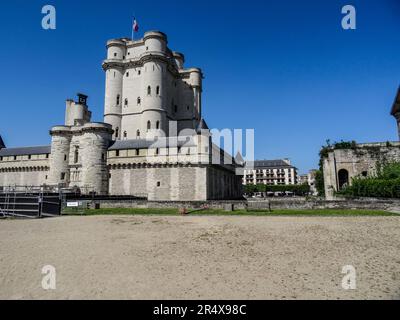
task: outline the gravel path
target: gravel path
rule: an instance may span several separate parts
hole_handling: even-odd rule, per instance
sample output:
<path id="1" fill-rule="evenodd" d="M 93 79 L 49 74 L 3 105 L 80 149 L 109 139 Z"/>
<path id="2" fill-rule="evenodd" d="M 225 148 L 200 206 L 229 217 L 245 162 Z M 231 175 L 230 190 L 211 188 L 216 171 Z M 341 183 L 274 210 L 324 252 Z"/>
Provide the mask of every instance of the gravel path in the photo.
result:
<path id="1" fill-rule="evenodd" d="M 0 220 L 0 299 L 231 299 L 400 299 L 400 217 L 236 217 L 222 216 L 212 217 L 112 216 L 93 216 L 89 217 L 66 217 L 38 220 Z M 342 267 L 346 265 L 353 265 L 357 271 L 356 290 L 344 290 L 341 285 L 343 276 Z M 43 290 L 41 270 L 46 264 L 56 267 L 56 290 Z"/>

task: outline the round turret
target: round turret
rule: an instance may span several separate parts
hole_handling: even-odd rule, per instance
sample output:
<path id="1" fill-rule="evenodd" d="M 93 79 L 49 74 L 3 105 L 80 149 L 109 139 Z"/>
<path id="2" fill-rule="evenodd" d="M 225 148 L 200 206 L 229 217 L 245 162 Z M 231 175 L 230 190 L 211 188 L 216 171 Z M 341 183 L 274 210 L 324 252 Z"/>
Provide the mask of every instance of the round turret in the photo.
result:
<path id="1" fill-rule="evenodd" d="M 56 126 L 51 129 L 50 134 L 52 138 L 51 145 L 50 165 L 49 180 L 49 185 L 56 185 L 63 184 L 68 187 L 69 179 L 69 163 L 70 145 L 72 137 L 71 131 L 70 127 L 66 126 Z"/>
<path id="2" fill-rule="evenodd" d="M 178 52 L 173 52 L 173 56 L 178 67 L 178 69 L 183 69 L 184 67 L 184 65 L 185 59 L 183 54 Z"/>
<path id="3" fill-rule="evenodd" d="M 81 183 L 84 189 L 86 187 L 89 192 L 93 192 L 99 195 L 104 195 L 108 193 L 108 183 L 109 175 L 107 165 L 107 151 L 111 141 L 113 131 L 111 125 L 103 123 L 88 123 L 82 127 L 81 151 L 82 167 L 82 179 Z"/>
<path id="4" fill-rule="evenodd" d="M 196 68 L 192 68 L 188 70 L 190 73 L 190 82 L 192 86 L 198 87 L 202 87 L 202 73 L 200 69 Z"/>
<path id="5" fill-rule="evenodd" d="M 151 130 L 157 129 L 166 131 L 166 123 L 165 108 L 167 104 L 166 100 L 167 96 L 166 87 L 166 70 L 167 68 L 166 63 L 156 60 L 144 63 L 144 69 L 142 91 L 141 96 L 143 97 L 142 110 L 143 112 L 141 117 L 140 132 L 147 132 Z"/>
<path id="6" fill-rule="evenodd" d="M 123 83 L 124 71 L 122 68 L 115 66 L 116 67 L 111 67 L 106 70 L 106 79 L 105 102 L 105 107 L 104 122 L 105 122 L 111 125 L 114 131 L 114 138 L 119 140 L 120 136 L 122 105 L 123 95 L 122 97 L 123 89 Z"/>
<path id="7" fill-rule="evenodd" d="M 115 39 L 107 42 L 107 59 L 110 60 L 123 60 L 126 55 L 126 51 L 127 51 L 126 47 L 126 43 L 124 40 L 120 39 Z"/>
<path id="8" fill-rule="evenodd" d="M 159 52 L 164 53 L 166 52 L 167 42 L 167 37 L 164 33 L 157 31 L 149 31 L 144 34 L 144 39 L 146 51 L 153 52 Z"/>

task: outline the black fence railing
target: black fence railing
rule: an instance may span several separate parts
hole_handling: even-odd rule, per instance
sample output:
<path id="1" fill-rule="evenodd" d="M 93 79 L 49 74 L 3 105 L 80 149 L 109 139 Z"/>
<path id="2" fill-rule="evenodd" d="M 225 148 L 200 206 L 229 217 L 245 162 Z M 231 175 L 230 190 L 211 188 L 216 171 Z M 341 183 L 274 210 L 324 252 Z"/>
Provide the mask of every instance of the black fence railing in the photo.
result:
<path id="1" fill-rule="evenodd" d="M 5 217 L 12 217 L 35 218 L 59 216 L 61 213 L 61 199 L 59 194 L 51 194 L 19 192 L 2 192 L 0 195 L 0 216 Z"/>

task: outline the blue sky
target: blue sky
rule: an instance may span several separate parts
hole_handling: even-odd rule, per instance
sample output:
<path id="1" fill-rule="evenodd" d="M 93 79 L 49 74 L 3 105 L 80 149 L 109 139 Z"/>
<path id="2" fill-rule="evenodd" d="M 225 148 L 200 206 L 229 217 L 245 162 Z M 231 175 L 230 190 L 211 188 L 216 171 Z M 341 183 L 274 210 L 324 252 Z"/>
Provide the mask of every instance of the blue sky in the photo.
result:
<path id="1" fill-rule="evenodd" d="M 88 93 L 94 121 L 102 121 L 104 98 L 104 75 L 100 65 L 105 56 L 105 44 L 108 39 L 129 36 L 132 16 L 136 15 L 141 28 L 139 36 L 149 30 L 160 30 L 168 34 L 170 48 L 185 53 L 187 66 L 201 67 L 205 74 L 203 100 L 204 115 L 211 128 L 255 128 L 255 158 L 266 159 L 289 157 L 302 173 L 317 166 L 319 148 L 328 140 L 355 140 L 359 142 L 397 140 L 395 122 L 389 114 L 399 83 L 400 65 L 400 0 L 358 0 L 346 1 L 334 0 L 272 1 L 262 0 L 234 1 L 216 0 L 188 1 L 180 0 L 158 1 L 134 1 L 114 0 L 111 7 L 99 1 L 16 0 L 1 3 L 0 16 L 1 57 L 2 64 L 0 82 L 1 99 L 0 132 L 8 146 L 41 145 L 50 143 L 48 131 L 52 125 L 63 123 L 65 99 L 74 97 L 77 91 Z M 41 28 L 41 8 L 47 4 L 53 4 L 57 10 L 57 30 L 47 32 Z M 355 5 L 357 12 L 357 30 L 344 31 L 341 27 L 341 8 L 347 4 Z"/>

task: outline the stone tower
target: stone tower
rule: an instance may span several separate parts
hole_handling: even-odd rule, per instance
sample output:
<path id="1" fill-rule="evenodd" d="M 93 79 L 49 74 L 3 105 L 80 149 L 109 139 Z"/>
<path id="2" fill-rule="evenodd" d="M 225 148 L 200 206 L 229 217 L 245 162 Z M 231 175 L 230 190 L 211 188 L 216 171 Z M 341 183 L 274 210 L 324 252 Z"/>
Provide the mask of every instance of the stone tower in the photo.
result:
<path id="1" fill-rule="evenodd" d="M 392 108 L 391 115 L 394 116 L 397 122 L 398 131 L 399 139 L 400 141 L 400 89 L 399 87 L 397 94 Z"/>
<path id="2" fill-rule="evenodd" d="M 107 58 L 102 65 L 106 75 L 106 81 L 104 121 L 112 126 L 115 140 L 134 139 L 142 139 L 152 133 L 159 135 L 161 130 L 168 136 L 169 128 L 169 121 L 176 121 L 178 132 L 184 129 L 196 129 L 201 119 L 202 71 L 197 68 L 184 69 L 184 54 L 171 51 L 167 46 L 167 37 L 164 33 L 157 31 L 145 32 L 143 39 L 135 41 L 125 38 L 107 41 Z"/>
<path id="3" fill-rule="evenodd" d="M 103 123 L 91 123 L 91 113 L 88 108 L 87 103 L 87 96 L 78 93 L 78 101 L 67 100 L 66 105 L 66 110 L 65 125 L 56 126 L 51 129 L 50 133 L 52 138 L 51 147 L 49 182 L 50 185 L 57 185 L 67 188 L 71 188 L 75 187 L 80 188 L 82 192 L 87 194 L 91 192 L 102 195 L 108 193 L 108 181 L 109 175 L 107 167 L 107 151 L 112 139 L 112 130 L 111 125 Z"/>

